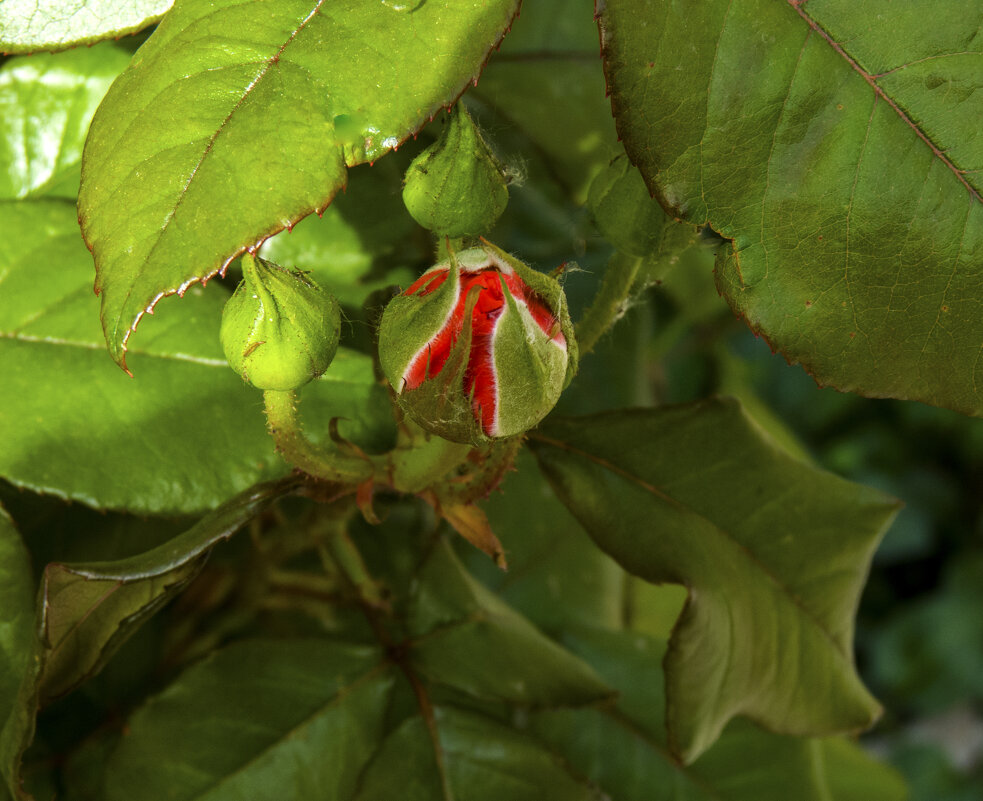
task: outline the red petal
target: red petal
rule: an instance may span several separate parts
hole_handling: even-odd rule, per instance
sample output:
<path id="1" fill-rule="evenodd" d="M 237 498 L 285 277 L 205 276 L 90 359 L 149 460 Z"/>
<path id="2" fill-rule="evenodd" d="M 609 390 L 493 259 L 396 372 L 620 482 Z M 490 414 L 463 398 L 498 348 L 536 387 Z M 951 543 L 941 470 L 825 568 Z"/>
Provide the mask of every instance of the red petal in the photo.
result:
<path id="1" fill-rule="evenodd" d="M 443 368 L 462 329 L 468 293 L 475 286 L 481 287 L 470 320 L 472 339 L 468 363 L 464 376 L 464 392 L 472 398 L 472 408 L 486 435 L 493 437 L 497 406 L 498 391 L 493 352 L 495 327 L 505 308 L 505 300 L 502 287 L 502 279 L 517 302 L 525 303 L 538 326 L 559 345 L 566 345 L 555 316 L 542 300 L 516 273 L 503 274 L 494 266 L 477 271 L 462 272 L 460 294 L 457 305 L 446 323 L 429 344 L 413 359 L 404 376 L 405 388 L 413 389 L 434 376 Z M 404 294 L 428 294 L 438 288 L 447 278 L 449 270 L 425 273 Z"/>
<path id="2" fill-rule="evenodd" d="M 424 296 L 434 291 L 442 285 L 449 275 L 449 270 L 445 268 L 439 271 L 429 271 L 425 273 L 404 292 L 405 295 L 412 295 L 422 288 L 424 289 L 419 295 Z"/>

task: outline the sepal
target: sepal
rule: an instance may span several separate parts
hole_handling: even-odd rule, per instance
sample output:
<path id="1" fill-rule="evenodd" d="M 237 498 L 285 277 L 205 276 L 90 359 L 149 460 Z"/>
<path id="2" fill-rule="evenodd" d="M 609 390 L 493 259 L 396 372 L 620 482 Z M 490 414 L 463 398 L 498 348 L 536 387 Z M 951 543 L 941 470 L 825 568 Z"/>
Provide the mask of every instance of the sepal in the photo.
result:
<path id="1" fill-rule="evenodd" d="M 323 374 L 333 359 L 339 343 L 341 326 L 340 309 L 336 299 L 302 272 L 285 268 L 260 258 L 246 255 L 242 260 L 244 278 L 224 307 L 220 336 L 229 366 L 247 382 L 262 390 L 294 390 Z"/>

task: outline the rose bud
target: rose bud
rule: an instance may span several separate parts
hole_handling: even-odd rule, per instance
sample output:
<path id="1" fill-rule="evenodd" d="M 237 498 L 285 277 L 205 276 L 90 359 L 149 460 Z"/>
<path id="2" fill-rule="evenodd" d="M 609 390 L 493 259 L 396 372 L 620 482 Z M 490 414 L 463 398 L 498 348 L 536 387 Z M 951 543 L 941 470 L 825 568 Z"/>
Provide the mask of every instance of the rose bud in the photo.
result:
<path id="1" fill-rule="evenodd" d="M 387 306 L 379 326 L 380 362 L 405 411 L 422 427 L 451 441 L 473 443 L 514 436 L 532 428 L 552 409 L 576 368 L 576 345 L 563 291 L 557 280 L 536 271 L 490 245 L 464 251 L 448 261 L 435 265 Z"/>
<path id="2" fill-rule="evenodd" d="M 231 368 L 253 386 L 266 390 L 294 390 L 320 376 L 334 358 L 339 343 L 341 322 L 338 301 L 305 274 L 247 254 L 242 259 L 243 279 L 224 307 L 220 335 L 225 354 Z"/>
<path id="3" fill-rule="evenodd" d="M 504 211 L 508 201 L 508 191 L 502 170 L 476 128 L 467 111 L 458 102 L 438 141 L 415 158 L 407 170 L 404 181 L 403 200 L 408 211 L 419 224 L 431 230 L 440 237 L 460 237 L 485 233 Z"/>

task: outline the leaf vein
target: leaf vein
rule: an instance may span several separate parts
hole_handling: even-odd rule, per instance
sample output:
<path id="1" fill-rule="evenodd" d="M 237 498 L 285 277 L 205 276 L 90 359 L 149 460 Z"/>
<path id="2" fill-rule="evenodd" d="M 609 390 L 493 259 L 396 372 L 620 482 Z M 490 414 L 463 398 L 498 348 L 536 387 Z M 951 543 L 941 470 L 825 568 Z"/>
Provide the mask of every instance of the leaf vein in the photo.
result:
<path id="1" fill-rule="evenodd" d="M 876 78 L 866 70 L 814 19 L 802 9 L 803 0 L 787 0 L 788 3 L 809 26 L 825 40 L 871 87 L 879 98 L 884 100 L 930 149 L 933 153 L 953 174 L 977 202 L 983 203 L 983 195 L 965 178 L 964 171 L 960 170 L 902 108 L 876 83 Z"/>
<path id="2" fill-rule="evenodd" d="M 310 12 L 298 25 L 274 55 L 267 59 L 265 66 L 243 91 L 241 96 L 210 138 L 201 156 L 192 170 L 173 207 L 162 224 L 143 264 L 145 266 L 161 243 L 165 232 L 187 196 L 188 190 L 201 166 L 212 151 L 216 140 L 226 128 L 235 113 L 240 109 L 257 85 L 280 59 L 281 55 L 319 11 L 325 0 L 318 0 Z M 136 283 L 132 281 L 122 301 L 124 306 L 133 294 Z M 118 316 L 114 323 L 113 331 L 115 336 L 119 331 L 122 317 Z M 134 330 L 137 320 L 127 325 L 129 331 Z M 128 335 L 123 338 L 122 346 L 125 351 Z M 205 280 L 216 272 L 216 270 L 201 278 Z"/>
<path id="3" fill-rule="evenodd" d="M 598 455 L 583 450 L 566 442 L 549 437 L 539 433 L 530 434 L 530 439 L 583 458 L 633 483 L 662 500 L 674 508 L 697 517 L 707 523 L 710 527 L 738 549 L 741 554 L 779 589 L 784 597 L 790 601 L 806 620 L 810 621 L 816 628 L 830 643 L 835 653 L 843 659 L 847 659 L 840 645 L 818 617 L 804 605 L 801 598 L 775 574 L 746 546 L 730 531 L 722 527 L 699 511 L 679 501 L 646 480 Z"/>

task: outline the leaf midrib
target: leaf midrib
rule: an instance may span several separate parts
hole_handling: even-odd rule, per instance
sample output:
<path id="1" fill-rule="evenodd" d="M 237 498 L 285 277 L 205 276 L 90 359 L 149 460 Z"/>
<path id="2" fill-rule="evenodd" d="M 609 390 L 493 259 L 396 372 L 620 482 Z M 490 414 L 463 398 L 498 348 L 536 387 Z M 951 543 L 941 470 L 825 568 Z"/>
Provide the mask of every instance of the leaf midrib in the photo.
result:
<path id="1" fill-rule="evenodd" d="M 691 782 L 707 795 L 706 801 L 726 801 L 722 795 L 702 778 L 691 770 L 689 765 L 680 764 L 673 756 L 667 745 L 663 744 L 638 723 L 627 713 L 618 707 L 612 709 L 599 710 L 599 714 L 604 714 L 631 737 L 638 740 L 662 759 L 666 765 Z"/>
<path id="2" fill-rule="evenodd" d="M 0 341 L 4 340 L 29 344 L 43 344 L 64 347 L 78 348 L 85 350 L 105 352 L 105 344 L 85 341 L 64 339 L 55 337 L 26 335 L 21 333 L 0 331 Z M 131 350 L 130 353 L 151 358 L 195 364 L 208 367 L 228 368 L 228 363 L 223 359 L 216 359 L 205 357 L 197 357 L 186 354 L 174 353 L 170 354 L 143 350 Z"/>
<path id="3" fill-rule="evenodd" d="M 383 661 L 343 687 L 339 688 L 335 695 L 321 704 L 311 713 L 285 731 L 271 743 L 262 748 L 233 770 L 223 776 L 218 777 L 207 787 L 188 797 L 185 801 L 206 801 L 216 791 L 232 779 L 236 778 L 248 771 L 256 762 L 285 742 L 296 737 L 299 732 L 311 725 L 318 719 L 340 705 L 347 697 L 363 686 L 385 675 L 390 667 L 389 661 Z"/>
<path id="4" fill-rule="evenodd" d="M 876 82 L 876 78 L 861 66 L 817 21 L 807 14 L 803 7 L 807 0 L 785 0 L 815 33 L 824 39 L 830 47 L 848 63 L 851 68 L 861 76 L 881 99 L 885 101 L 930 149 L 935 157 L 943 163 L 946 167 L 967 190 L 976 202 L 983 204 L 983 196 L 965 177 L 965 171 L 958 168 L 932 140 L 882 87 Z"/>
<path id="5" fill-rule="evenodd" d="M 635 484 L 674 508 L 698 518 L 706 523 L 724 539 L 731 544 L 755 567 L 780 590 L 781 594 L 798 610 L 803 617 L 812 622 L 827 640 L 841 660 L 847 659 L 833 636 L 813 612 L 806 607 L 798 596 L 756 556 L 750 548 L 741 542 L 729 531 L 697 510 L 683 503 L 647 481 L 595 454 L 585 451 L 570 444 L 535 432 L 529 438 L 583 458 Z"/>
<path id="6" fill-rule="evenodd" d="M 201 166 L 212 151 L 215 142 L 245 101 L 274 65 L 278 63 L 284 50 L 295 40 L 297 36 L 318 13 L 325 0 L 317 0 L 309 13 L 297 26 L 274 54 L 267 59 L 263 68 L 245 89 L 225 118 L 211 135 L 205 148 L 180 191 L 177 198 L 158 231 L 153 243 L 142 262 L 137 278 L 143 274 L 187 195 L 190 187 Z M 122 310 L 128 303 L 138 283 L 133 280 L 119 306 L 120 310 L 117 314 L 113 324 L 113 337 L 117 337 L 124 316 Z M 127 346 L 128 339 L 146 310 L 142 310 L 133 321 L 126 326 L 126 331 L 120 343 L 120 349 L 123 354 L 131 352 Z M 220 266 L 209 270 L 207 274 L 194 279 L 175 291 L 182 295 L 184 289 L 195 280 L 205 281 L 221 270 Z M 170 293 L 159 293 L 150 306 L 152 308 L 160 298 Z M 226 265 L 234 258 L 234 254 L 225 261 Z"/>

